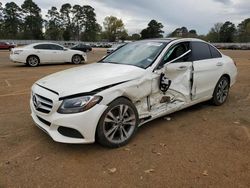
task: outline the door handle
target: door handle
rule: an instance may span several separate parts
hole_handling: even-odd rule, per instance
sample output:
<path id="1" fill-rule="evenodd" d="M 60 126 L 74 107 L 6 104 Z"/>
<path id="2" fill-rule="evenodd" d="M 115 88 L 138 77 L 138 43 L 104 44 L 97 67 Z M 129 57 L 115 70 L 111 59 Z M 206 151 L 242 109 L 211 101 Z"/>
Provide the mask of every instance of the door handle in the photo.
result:
<path id="1" fill-rule="evenodd" d="M 221 62 L 219 62 L 215 65 L 218 66 L 223 66 L 223 63 Z"/>
<path id="2" fill-rule="evenodd" d="M 182 71 L 183 70 L 187 70 L 189 68 L 186 66 L 181 66 L 176 69 Z"/>

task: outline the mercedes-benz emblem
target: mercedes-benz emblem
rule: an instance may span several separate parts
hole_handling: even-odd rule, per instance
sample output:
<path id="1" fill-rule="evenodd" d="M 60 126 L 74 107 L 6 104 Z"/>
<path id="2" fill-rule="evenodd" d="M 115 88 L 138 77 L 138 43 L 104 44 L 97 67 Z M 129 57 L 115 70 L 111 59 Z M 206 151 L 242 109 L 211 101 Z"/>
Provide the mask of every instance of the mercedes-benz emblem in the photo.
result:
<path id="1" fill-rule="evenodd" d="M 38 109 L 39 108 L 41 104 L 36 95 L 33 95 L 33 103 L 35 108 Z"/>

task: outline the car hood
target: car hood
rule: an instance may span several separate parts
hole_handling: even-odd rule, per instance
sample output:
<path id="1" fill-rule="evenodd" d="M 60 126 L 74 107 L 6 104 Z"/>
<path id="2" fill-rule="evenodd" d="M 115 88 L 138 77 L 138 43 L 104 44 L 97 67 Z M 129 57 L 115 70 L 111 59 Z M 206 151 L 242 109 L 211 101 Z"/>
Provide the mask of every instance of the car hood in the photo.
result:
<path id="1" fill-rule="evenodd" d="M 57 92 L 59 95 L 59 97 L 63 97 L 76 94 L 88 92 L 104 87 L 115 84 L 135 79 L 141 77 L 145 72 L 145 70 L 141 68 L 129 65 L 125 65 L 105 63 L 92 63 L 94 64 L 85 65 L 66 70 L 56 73 L 52 74 L 41 79 L 36 82 L 36 84 L 53 91 Z"/>

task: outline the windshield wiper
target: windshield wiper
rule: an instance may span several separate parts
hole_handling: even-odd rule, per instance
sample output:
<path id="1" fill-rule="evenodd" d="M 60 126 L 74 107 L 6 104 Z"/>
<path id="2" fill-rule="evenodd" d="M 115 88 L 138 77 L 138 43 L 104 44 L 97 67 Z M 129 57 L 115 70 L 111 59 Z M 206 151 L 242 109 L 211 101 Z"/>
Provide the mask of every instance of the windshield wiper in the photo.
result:
<path id="1" fill-rule="evenodd" d="M 127 65 L 134 66 L 139 68 L 146 69 L 142 66 L 133 64 L 129 64 L 114 62 L 108 61 L 104 61 L 100 60 L 102 61 L 98 61 L 98 63 L 107 63 L 114 64 L 123 65 Z"/>
<path id="2" fill-rule="evenodd" d="M 105 63 L 116 64 L 120 64 L 122 63 L 108 61 L 104 61 L 100 60 L 102 61 L 98 61 L 98 63 Z"/>

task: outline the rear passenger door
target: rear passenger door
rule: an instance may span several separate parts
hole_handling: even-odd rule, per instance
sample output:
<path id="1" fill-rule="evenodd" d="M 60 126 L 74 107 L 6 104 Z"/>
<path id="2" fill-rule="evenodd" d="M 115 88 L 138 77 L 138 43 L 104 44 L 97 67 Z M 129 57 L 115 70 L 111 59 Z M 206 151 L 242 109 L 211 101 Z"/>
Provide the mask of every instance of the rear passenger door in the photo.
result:
<path id="1" fill-rule="evenodd" d="M 40 61 L 40 62 L 44 63 L 45 62 L 52 62 L 53 52 L 51 49 L 49 44 L 39 44 L 33 47 L 36 55 L 39 57 Z"/>
<path id="2" fill-rule="evenodd" d="M 217 49 L 216 49 L 212 46 L 206 43 L 196 41 L 191 43 L 192 54 L 193 62 L 193 80 L 192 95 L 192 99 L 194 100 L 211 97 L 213 94 L 214 89 L 219 79 L 223 73 L 223 63 L 222 56 Z"/>

